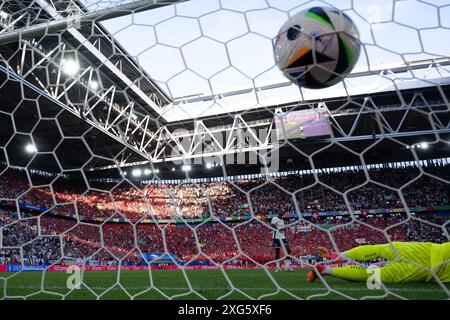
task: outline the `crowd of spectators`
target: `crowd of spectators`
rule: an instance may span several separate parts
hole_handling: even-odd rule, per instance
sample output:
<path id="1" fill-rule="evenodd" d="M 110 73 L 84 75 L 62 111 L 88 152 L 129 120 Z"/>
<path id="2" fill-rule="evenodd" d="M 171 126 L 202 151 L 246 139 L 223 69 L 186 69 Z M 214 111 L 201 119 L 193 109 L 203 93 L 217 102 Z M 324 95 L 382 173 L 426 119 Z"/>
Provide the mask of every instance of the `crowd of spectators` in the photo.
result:
<path id="1" fill-rule="evenodd" d="M 439 178 L 421 174 L 416 168 L 387 168 L 365 171 L 352 171 L 282 176 L 274 178 L 200 183 L 166 184 L 162 183 L 143 185 L 138 188 L 125 181 L 120 183 L 96 182 L 94 187 L 65 178 L 30 176 L 24 171 L 10 169 L 3 173 L 0 182 L 0 205 L 0 263 L 24 261 L 33 265 L 67 260 L 84 261 L 92 264 L 143 263 L 138 253 L 165 252 L 173 254 L 183 261 L 208 261 L 212 263 L 232 262 L 242 264 L 251 261 L 265 263 L 273 260 L 273 254 L 269 216 L 279 210 L 287 214 L 301 212 L 341 212 L 337 215 L 310 216 L 309 220 L 292 220 L 286 232 L 295 257 L 311 255 L 319 244 L 342 251 L 364 243 L 385 243 L 389 241 L 450 241 L 443 229 L 449 229 L 448 216 L 419 212 L 416 216 L 429 222 L 410 219 L 403 213 L 370 213 L 369 209 L 388 209 L 410 207 L 432 207 L 450 205 L 449 168 L 444 166 L 427 167 L 426 172 Z M 155 219 L 244 216 L 252 214 L 254 219 L 225 223 L 216 221 L 197 224 L 162 222 Z M 146 219 L 159 223 L 93 223 L 88 218 L 120 217 Z M 60 215 L 52 215 L 32 208 L 24 209 L 21 204 L 52 210 Z M 356 221 L 344 212 L 350 210 L 361 210 Z"/>
<path id="2" fill-rule="evenodd" d="M 1 216 L 3 244 L 0 248 L 0 261 L 24 261 L 35 264 L 46 263 L 60 263 L 68 260 L 87 263 L 108 265 L 122 263 L 137 264 L 146 262 L 139 257 L 139 253 L 162 252 L 173 254 L 183 262 L 206 261 L 217 264 L 229 262 L 241 264 L 250 262 L 267 263 L 274 260 L 271 235 L 272 231 L 267 220 L 226 223 L 212 222 L 200 224 L 142 224 L 112 223 L 96 224 L 79 222 L 55 216 L 43 215 L 33 218 L 14 220 L 11 214 Z M 364 217 L 353 220 L 349 217 L 322 217 L 315 221 L 299 221 L 291 220 L 286 232 L 294 257 L 302 257 L 313 253 L 320 244 L 341 252 L 362 244 L 386 243 L 390 241 L 430 241 L 438 243 L 449 241 L 445 229 L 450 232 L 450 216 L 423 213 L 409 219 L 405 214 L 393 214 Z"/>
<path id="3" fill-rule="evenodd" d="M 417 168 L 382 168 L 368 170 L 368 178 L 364 171 L 324 172 L 316 174 L 300 174 L 264 179 L 194 183 L 167 184 L 163 183 L 142 185 L 138 188 L 125 181 L 117 184 L 109 183 L 90 185 L 64 178 L 55 179 L 46 184 L 38 179 L 32 180 L 34 186 L 30 188 L 29 179 L 24 172 L 10 169 L 0 178 L 0 199 L 17 199 L 19 203 L 51 209 L 63 215 L 73 216 L 77 213 L 82 218 L 124 218 L 147 219 L 194 218 L 241 216 L 254 214 L 263 216 L 272 214 L 279 210 L 286 213 L 309 212 L 332 212 L 352 210 L 386 209 L 412 207 L 432 207 L 450 204 L 450 186 L 444 181 L 450 181 L 450 168 L 446 166 L 428 166 L 425 174 L 421 174 Z M 427 174 L 433 174 L 438 179 Z"/>

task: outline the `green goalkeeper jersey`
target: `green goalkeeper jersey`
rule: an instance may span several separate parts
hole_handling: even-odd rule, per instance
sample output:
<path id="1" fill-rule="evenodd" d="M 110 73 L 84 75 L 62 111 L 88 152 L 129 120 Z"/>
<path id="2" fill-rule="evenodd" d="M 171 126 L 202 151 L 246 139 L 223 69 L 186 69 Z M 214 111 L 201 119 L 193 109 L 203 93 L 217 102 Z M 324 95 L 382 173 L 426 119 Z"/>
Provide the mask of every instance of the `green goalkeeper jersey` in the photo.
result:
<path id="1" fill-rule="evenodd" d="M 389 260 L 392 260 L 385 267 L 381 268 L 381 281 L 388 283 L 428 281 L 435 281 L 433 274 L 427 270 L 433 270 L 436 276 L 443 282 L 450 282 L 450 243 L 438 244 L 427 242 L 392 242 L 398 254 L 398 256 L 390 244 L 374 245 L 363 246 L 352 249 L 347 252 L 349 258 L 358 261 L 367 261 L 379 257 Z"/>
<path id="2" fill-rule="evenodd" d="M 432 244 L 431 251 L 431 267 L 435 267 L 435 271 L 437 276 L 439 277 L 442 282 L 450 282 L 450 242 L 442 244 Z"/>
<path id="3" fill-rule="evenodd" d="M 382 250 L 388 250 L 383 255 L 390 260 L 395 260 L 384 267 L 381 274 L 382 281 L 394 283 L 403 282 L 430 281 L 435 281 L 433 274 L 426 269 L 434 270 L 435 275 L 443 282 L 448 282 L 450 279 L 450 243 L 438 244 L 427 242 L 394 242 L 393 244 L 399 255 L 402 259 L 396 259 L 396 254 L 389 244 L 385 245 Z"/>

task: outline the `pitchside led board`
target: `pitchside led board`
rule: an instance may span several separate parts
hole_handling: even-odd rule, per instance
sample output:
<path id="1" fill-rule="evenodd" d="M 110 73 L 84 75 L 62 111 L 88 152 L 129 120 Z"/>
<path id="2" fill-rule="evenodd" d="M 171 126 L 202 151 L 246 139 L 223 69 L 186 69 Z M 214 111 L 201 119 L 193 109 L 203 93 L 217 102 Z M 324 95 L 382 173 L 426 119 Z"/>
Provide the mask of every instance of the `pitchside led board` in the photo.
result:
<path id="1" fill-rule="evenodd" d="M 326 136 L 331 135 L 331 128 L 329 124 L 330 111 L 325 107 L 320 107 L 318 108 L 294 111 L 278 114 L 275 117 L 275 122 L 277 137 L 278 140 L 298 139 L 299 138 L 303 139 L 311 137 Z"/>

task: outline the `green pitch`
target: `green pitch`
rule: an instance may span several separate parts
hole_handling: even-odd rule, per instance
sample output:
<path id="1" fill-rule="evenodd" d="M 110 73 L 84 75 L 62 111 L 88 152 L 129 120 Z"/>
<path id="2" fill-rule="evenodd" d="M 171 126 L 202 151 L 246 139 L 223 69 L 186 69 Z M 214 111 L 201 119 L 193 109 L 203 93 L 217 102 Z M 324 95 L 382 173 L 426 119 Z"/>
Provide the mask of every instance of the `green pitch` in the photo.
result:
<path id="1" fill-rule="evenodd" d="M 165 299 L 169 297 L 176 299 L 243 299 L 253 298 L 270 299 L 343 299 L 354 298 L 399 299 L 403 298 L 414 299 L 448 299 L 449 295 L 436 283 L 397 284 L 388 286 L 391 293 L 387 294 L 382 290 L 369 290 L 364 283 L 353 283 L 331 278 L 326 278 L 329 288 L 319 280 L 313 283 L 308 283 L 305 279 L 307 271 L 301 269 L 291 272 L 283 271 L 279 273 L 261 270 L 197 270 L 180 271 L 176 270 L 130 271 L 117 272 L 113 271 L 103 271 L 85 272 L 81 289 L 69 290 L 66 284 L 67 280 L 70 275 L 63 272 L 50 272 L 42 273 L 38 272 L 4 273 L 0 274 L 0 299 L 16 299 L 20 298 L 35 299 L 118 299 Z M 279 289 L 274 283 L 271 277 L 278 283 Z M 445 286 L 450 291 L 450 283 Z"/>

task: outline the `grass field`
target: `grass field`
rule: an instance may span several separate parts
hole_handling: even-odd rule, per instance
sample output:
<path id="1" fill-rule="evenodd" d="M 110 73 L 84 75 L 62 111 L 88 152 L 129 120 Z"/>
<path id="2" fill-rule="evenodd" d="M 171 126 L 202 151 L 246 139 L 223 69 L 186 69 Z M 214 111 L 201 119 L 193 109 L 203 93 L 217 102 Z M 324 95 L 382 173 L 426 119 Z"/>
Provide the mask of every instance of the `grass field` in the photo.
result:
<path id="1" fill-rule="evenodd" d="M 364 283 L 354 283 L 332 278 L 326 278 L 329 289 L 319 280 L 313 283 L 306 282 L 305 278 L 307 271 L 302 268 L 292 272 L 277 272 L 260 270 L 224 270 L 186 270 L 185 272 L 178 270 L 128 271 L 99 271 L 85 272 L 81 289 L 67 290 L 66 282 L 69 275 L 63 272 L 34 272 L 4 273 L 0 274 L 0 299 L 68 299 L 165 299 L 169 297 L 175 299 L 251 299 L 358 299 L 362 298 L 381 299 L 448 299 L 449 295 L 436 283 L 397 284 L 388 286 L 390 293 L 386 294 L 383 290 L 369 290 Z M 273 279 L 278 283 L 279 288 L 274 284 Z M 447 289 L 450 290 L 450 284 L 446 284 Z"/>

